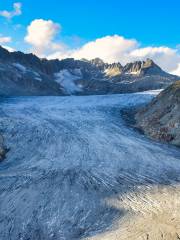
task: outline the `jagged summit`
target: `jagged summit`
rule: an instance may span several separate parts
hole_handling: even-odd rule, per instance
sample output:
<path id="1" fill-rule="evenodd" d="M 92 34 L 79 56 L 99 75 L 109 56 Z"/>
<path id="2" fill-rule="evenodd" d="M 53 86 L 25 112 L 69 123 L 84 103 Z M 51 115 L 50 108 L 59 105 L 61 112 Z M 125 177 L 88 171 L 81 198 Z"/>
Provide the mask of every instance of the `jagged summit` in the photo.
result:
<path id="1" fill-rule="evenodd" d="M 132 74 L 136 73 L 137 74 L 143 72 L 141 71 L 147 69 L 151 68 L 155 68 L 154 67 L 160 70 L 162 70 L 159 66 L 154 63 L 153 60 L 148 58 L 146 61 L 137 61 L 129 63 L 128 63 L 124 66 L 122 66 L 120 62 L 110 63 L 112 64 L 105 63 L 102 59 L 98 58 L 98 57 L 91 60 L 88 60 L 84 58 L 80 60 L 76 60 L 72 58 L 69 58 L 61 60 L 56 59 L 52 60 L 48 60 L 45 58 L 39 58 L 35 55 L 31 53 L 26 54 L 20 51 L 14 52 L 10 52 L 6 49 L 1 46 L 0 47 L 0 59 L 4 60 L 4 61 L 8 60 L 9 61 L 18 61 L 25 64 L 30 65 L 36 64 L 41 65 L 50 65 L 63 63 L 67 65 L 76 62 L 80 62 L 83 64 L 82 62 L 88 63 L 101 68 L 106 69 L 119 68 L 119 73 L 127 73 Z"/>
<path id="2" fill-rule="evenodd" d="M 142 91 L 151 89 L 164 88 L 179 78 L 179 77 L 171 75 L 165 72 L 150 59 L 129 63 L 123 66 L 119 62 L 110 64 L 106 63 L 100 58 L 89 60 L 84 59 L 78 60 L 71 58 L 60 60 L 56 59 L 52 60 L 42 59 L 33 54 L 25 54 L 22 52 L 10 52 L 2 47 L 0 47 L 0 95 L 53 95 L 76 94 L 96 94 L 119 93 Z"/>
<path id="3" fill-rule="evenodd" d="M 118 75 L 113 73 L 115 72 L 119 74 L 129 74 L 136 75 L 153 74 L 160 74 L 165 72 L 152 60 L 153 59 L 148 58 L 144 61 L 138 61 L 127 63 L 126 65 L 122 66 L 120 62 L 110 63 L 112 64 L 105 63 L 102 59 L 98 58 L 96 58 L 89 61 L 85 59 L 82 59 L 82 61 L 85 61 L 90 63 L 96 66 L 97 67 L 103 68 L 107 71 L 105 72 L 111 72 L 113 77 L 115 75 Z"/>
<path id="4" fill-rule="evenodd" d="M 140 75 L 147 74 L 161 74 L 165 72 L 156 64 L 154 62 L 152 59 L 147 58 L 145 61 L 137 61 L 129 63 L 126 64 L 123 68 L 123 73 Z"/>
<path id="5" fill-rule="evenodd" d="M 148 67 L 156 65 L 152 59 L 148 58 L 147 57 L 146 61 L 143 61 L 145 67 L 146 66 Z"/>
<path id="6" fill-rule="evenodd" d="M 96 66 L 101 66 L 105 64 L 103 60 L 99 58 L 95 58 L 95 59 L 90 60 L 90 63 L 94 64 Z"/>

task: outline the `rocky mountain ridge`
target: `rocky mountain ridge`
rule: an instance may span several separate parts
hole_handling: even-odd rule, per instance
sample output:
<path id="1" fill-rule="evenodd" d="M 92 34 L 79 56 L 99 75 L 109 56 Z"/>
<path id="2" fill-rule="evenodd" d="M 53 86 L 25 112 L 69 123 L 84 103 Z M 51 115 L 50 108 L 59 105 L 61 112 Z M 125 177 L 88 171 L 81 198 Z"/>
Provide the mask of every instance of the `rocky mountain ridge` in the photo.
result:
<path id="1" fill-rule="evenodd" d="M 85 59 L 79 60 L 75 60 L 71 58 L 62 60 L 57 59 L 53 60 L 41 59 L 32 54 L 25 54 L 21 52 L 10 52 L 0 46 L 0 95 L 10 96 L 11 95 L 68 95 L 72 94 L 77 95 L 102 94 L 134 92 L 152 89 L 164 88 L 180 78 L 176 76 L 169 74 L 164 71 L 150 59 L 129 63 L 123 66 L 119 63 L 111 63 L 113 64 L 104 63 L 101 59 L 97 58 L 89 61 Z"/>

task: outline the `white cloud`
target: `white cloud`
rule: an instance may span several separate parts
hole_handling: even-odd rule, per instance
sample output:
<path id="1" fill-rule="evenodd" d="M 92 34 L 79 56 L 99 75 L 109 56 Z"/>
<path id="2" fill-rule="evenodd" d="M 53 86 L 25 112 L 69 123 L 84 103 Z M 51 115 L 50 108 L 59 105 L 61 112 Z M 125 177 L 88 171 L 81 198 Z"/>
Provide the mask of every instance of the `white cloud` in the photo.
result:
<path id="1" fill-rule="evenodd" d="M 134 60 L 138 59 L 143 60 L 147 58 L 151 58 L 165 70 L 169 72 L 175 72 L 178 67 L 178 64 L 180 64 L 180 55 L 179 55 L 177 50 L 164 46 L 160 46 L 162 47 L 149 47 L 136 49 L 130 53 L 130 57 Z"/>
<path id="2" fill-rule="evenodd" d="M 179 63 L 177 68 L 173 71 L 172 70 L 172 74 L 180 76 L 180 63 Z"/>
<path id="3" fill-rule="evenodd" d="M 11 42 L 11 37 L 2 37 L 0 34 L 0 44 L 7 43 Z"/>
<path id="4" fill-rule="evenodd" d="M 12 11 L 8 11 L 6 10 L 0 11 L 0 16 L 4 17 L 9 20 L 16 16 L 18 16 L 22 14 L 22 9 L 21 11 L 22 4 L 19 2 L 17 2 L 13 4 L 13 9 Z"/>
<path id="5" fill-rule="evenodd" d="M 0 34 L 0 45 L 2 45 L 2 47 L 6 49 L 10 52 L 11 52 L 15 51 L 16 50 L 6 45 L 3 45 L 9 43 L 12 41 L 11 37 L 5 37 Z"/>
<path id="6" fill-rule="evenodd" d="M 55 24 L 52 20 L 34 19 L 27 28 L 27 35 L 26 35 L 24 40 L 32 46 L 32 51 L 40 56 L 43 56 L 51 52 L 59 50 L 63 48 L 63 45 L 59 44 L 55 42 L 54 41 L 55 36 L 56 36 L 60 29 L 60 25 L 56 23 Z"/>
<path id="7" fill-rule="evenodd" d="M 176 74 L 180 75 L 180 54 L 178 53 L 178 49 L 173 49 L 165 46 L 155 47 L 150 46 L 142 48 L 140 44 L 137 40 L 133 39 L 127 39 L 123 37 L 118 35 L 108 36 L 97 39 L 94 41 L 89 42 L 85 44 L 80 48 L 76 49 L 71 49 L 66 51 L 64 50 L 58 51 L 48 56 L 50 59 L 54 58 L 58 58 L 60 59 L 68 57 L 72 57 L 76 59 L 86 58 L 87 59 L 92 59 L 98 57 L 109 63 L 116 62 L 121 62 L 123 65 L 129 62 L 140 60 L 144 60 L 147 58 L 153 59 L 156 63 L 166 71 Z"/>
<path id="8" fill-rule="evenodd" d="M 89 42 L 85 44 L 79 48 L 68 48 L 65 44 L 56 42 L 55 38 L 58 33 L 60 29 L 60 25 L 50 20 L 36 19 L 28 26 L 27 31 L 27 35 L 24 40 L 31 45 L 33 52 L 41 57 L 46 57 L 50 59 L 58 58 L 61 59 L 68 57 L 78 59 L 85 58 L 90 60 L 91 59 L 98 57 L 105 61 L 109 63 L 116 62 L 120 62 L 124 65 L 129 62 L 140 60 L 144 60 L 147 58 L 151 58 L 166 71 L 173 73 L 179 74 L 180 58 L 180 54 L 178 53 L 178 49 L 173 49 L 165 46 L 155 47 L 150 46 L 142 48 L 140 43 L 135 39 L 128 39 L 118 35 L 108 36 L 103 37 Z"/>
<path id="9" fill-rule="evenodd" d="M 116 35 L 112 36 L 108 36 L 101 38 L 95 40 L 85 44 L 84 46 L 76 50 L 72 53 L 72 56 L 79 59 L 80 58 L 85 58 L 90 59 L 94 58 L 99 57 L 108 62 L 113 62 L 122 61 L 120 62 L 125 63 L 129 60 L 128 57 L 129 53 L 139 45 L 137 41 L 133 39 L 126 39 L 121 36 Z"/>
<path id="10" fill-rule="evenodd" d="M 112 36 L 106 36 L 87 43 L 85 44 L 81 47 L 77 49 L 63 49 L 52 54 L 47 57 L 50 58 L 60 58 L 60 59 L 68 57 L 72 57 L 76 59 L 86 58 L 86 59 L 90 60 L 94 58 L 98 57 L 109 63 L 120 61 L 123 65 L 124 64 L 129 60 L 129 53 L 133 50 L 137 48 L 139 44 L 136 40 L 132 39 L 126 39 L 121 36 L 116 35 Z"/>

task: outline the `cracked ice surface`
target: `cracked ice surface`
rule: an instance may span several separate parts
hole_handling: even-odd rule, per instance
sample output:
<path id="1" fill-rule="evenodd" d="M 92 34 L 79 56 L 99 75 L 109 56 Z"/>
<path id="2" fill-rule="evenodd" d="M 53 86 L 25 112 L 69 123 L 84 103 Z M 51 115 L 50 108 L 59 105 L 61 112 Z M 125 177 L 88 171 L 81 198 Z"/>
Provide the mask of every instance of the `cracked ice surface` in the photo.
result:
<path id="1" fill-rule="evenodd" d="M 0 126 L 6 140 L 6 144 L 10 149 L 6 160 L 0 164 L 0 240 L 7 240 L 22 240 L 89 239 L 164 239 L 177 239 L 180 232 L 178 228 L 180 219 L 179 215 L 180 199 L 179 188 L 180 174 L 180 151 L 174 147 L 161 144 L 150 140 L 127 126 L 121 118 L 120 109 L 148 102 L 156 95 L 157 91 L 119 95 L 69 97 L 20 97 L 1 100 L 0 119 Z M 159 227 L 159 215 L 161 224 Z"/>

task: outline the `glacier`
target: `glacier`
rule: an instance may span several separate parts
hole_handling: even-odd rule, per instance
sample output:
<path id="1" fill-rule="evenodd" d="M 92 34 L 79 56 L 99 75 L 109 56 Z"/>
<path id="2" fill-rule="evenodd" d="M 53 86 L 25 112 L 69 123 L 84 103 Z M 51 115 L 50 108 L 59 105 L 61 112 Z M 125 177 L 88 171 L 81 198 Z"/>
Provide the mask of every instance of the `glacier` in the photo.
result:
<path id="1" fill-rule="evenodd" d="M 160 91 L 149 91 L 140 93 L 94 96 L 40 97 L 21 97 L 1 98 L 1 108 L 0 129 L 6 141 L 6 145 L 10 149 L 5 160 L 0 163 L 0 240 L 57 240 L 90 239 L 94 240 L 105 239 L 140 239 L 160 239 L 161 235 L 169 239 L 175 239 L 180 233 L 180 217 L 179 212 L 180 200 L 180 150 L 174 147 L 153 141 L 126 125 L 121 115 L 121 108 L 134 107 L 148 102 Z"/>

